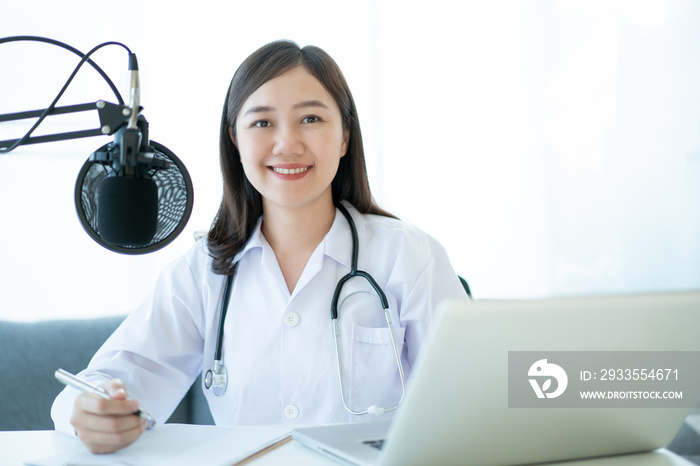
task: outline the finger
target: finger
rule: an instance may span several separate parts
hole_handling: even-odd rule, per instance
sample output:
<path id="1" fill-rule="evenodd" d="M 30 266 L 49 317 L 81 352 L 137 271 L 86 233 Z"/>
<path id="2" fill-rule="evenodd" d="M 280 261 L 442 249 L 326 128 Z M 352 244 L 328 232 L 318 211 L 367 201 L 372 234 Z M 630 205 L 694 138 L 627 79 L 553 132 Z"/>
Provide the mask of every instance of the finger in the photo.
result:
<path id="1" fill-rule="evenodd" d="M 144 423 L 143 419 L 132 413 L 107 415 L 95 413 L 82 409 L 80 405 L 76 403 L 76 406 L 71 417 L 70 421 L 79 437 L 83 437 L 89 433 L 114 433 L 118 434 L 132 430 Z"/>
<path id="2" fill-rule="evenodd" d="M 103 388 L 108 394 L 111 398 L 116 399 L 126 399 L 128 395 L 126 388 L 123 382 L 119 379 L 112 379 L 104 384 Z"/>
<path id="3" fill-rule="evenodd" d="M 137 424 L 129 429 L 114 431 L 105 431 L 86 429 L 75 429 L 78 436 L 92 453 L 110 453 L 116 451 L 129 445 L 136 441 L 146 429 L 147 425 L 147 421 L 137 418 Z"/>
<path id="4" fill-rule="evenodd" d="M 135 413 L 139 409 L 139 405 L 136 400 L 118 399 L 106 399 L 87 393 L 83 393 L 76 398 L 75 403 L 75 409 L 89 413 L 99 415 L 126 415 Z"/>
<path id="5" fill-rule="evenodd" d="M 138 416 L 133 414 L 119 415 L 98 415 L 88 412 L 84 412 L 74 416 L 74 426 L 96 432 L 112 432 L 117 433 L 131 430 L 140 425 L 145 420 Z"/>

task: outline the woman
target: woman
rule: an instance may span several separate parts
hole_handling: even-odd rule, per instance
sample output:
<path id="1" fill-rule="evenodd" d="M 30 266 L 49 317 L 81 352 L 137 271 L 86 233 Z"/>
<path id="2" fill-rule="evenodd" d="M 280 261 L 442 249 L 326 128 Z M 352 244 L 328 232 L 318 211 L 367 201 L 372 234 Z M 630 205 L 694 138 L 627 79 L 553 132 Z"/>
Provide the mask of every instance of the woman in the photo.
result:
<path id="1" fill-rule="evenodd" d="M 150 299 L 132 313 L 100 350 L 80 377 L 94 383 L 103 383 L 112 400 L 103 400 L 68 388 L 57 398 L 51 413 L 58 430 L 77 434 L 93 452 L 110 452 L 134 442 L 145 429 L 145 422 L 132 414 L 139 405 L 164 423 L 198 375 L 205 372 L 203 388 L 217 425 L 273 424 L 306 424 L 373 420 L 374 416 L 354 414 L 394 408 L 403 396 L 401 367 L 407 378 L 437 305 L 442 300 L 466 297 L 444 249 L 425 233 L 392 217 L 374 204 L 369 190 L 357 112 L 349 89 L 336 63 L 321 49 L 282 41 L 266 45 L 246 59 L 232 78 L 222 116 L 220 152 L 224 184 L 223 202 L 207 239 L 199 241 L 191 251 L 163 272 Z M 377 293 L 370 280 L 358 276 L 346 281 L 337 296 L 339 349 L 343 369 L 342 392 L 329 309 L 339 281 L 350 272 L 355 253 L 358 269 L 368 271 L 386 296 L 393 333 L 393 340 Z M 233 276 L 221 347 L 229 383 L 223 387 L 213 364 L 226 277 Z M 352 226 L 356 228 L 357 246 L 353 246 Z"/>

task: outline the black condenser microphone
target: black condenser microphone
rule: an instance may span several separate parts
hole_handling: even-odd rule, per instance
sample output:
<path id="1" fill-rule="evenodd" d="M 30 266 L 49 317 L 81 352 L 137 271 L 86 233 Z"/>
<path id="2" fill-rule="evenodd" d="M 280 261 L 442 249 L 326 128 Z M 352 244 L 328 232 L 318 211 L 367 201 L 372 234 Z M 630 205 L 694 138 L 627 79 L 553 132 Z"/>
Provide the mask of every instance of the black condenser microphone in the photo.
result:
<path id="1" fill-rule="evenodd" d="M 131 76 L 130 95 L 130 103 L 131 111 L 126 129 L 120 130 L 115 136 L 113 157 L 107 157 L 114 171 L 100 184 L 98 196 L 98 230 L 101 236 L 107 243 L 122 247 L 141 247 L 147 245 L 153 238 L 156 231 L 158 214 L 158 192 L 156 184 L 150 177 L 144 160 L 139 160 L 139 155 L 143 158 L 141 143 L 143 139 L 141 131 L 138 127 L 138 116 L 140 108 L 140 86 L 138 72 L 138 64 L 135 56 L 132 52 L 129 56 L 129 68 Z"/>
<path id="2" fill-rule="evenodd" d="M 181 232 L 190 216 L 193 202 L 191 178 L 179 159 L 165 147 L 153 141 L 149 141 L 147 120 L 140 114 L 138 66 L 135 55 L 130 54 L 129 67 L 131 74 L 131 98 L 128 123 L 114 132 L 115 141 L 102 147 L 90 155 L 78 177 L 75 192 L 76 209 L 82 225 L 86 231 L 96 242 L 113 251 L 130 254 L 139 254 L 151 252 L 165 246 Z"/>

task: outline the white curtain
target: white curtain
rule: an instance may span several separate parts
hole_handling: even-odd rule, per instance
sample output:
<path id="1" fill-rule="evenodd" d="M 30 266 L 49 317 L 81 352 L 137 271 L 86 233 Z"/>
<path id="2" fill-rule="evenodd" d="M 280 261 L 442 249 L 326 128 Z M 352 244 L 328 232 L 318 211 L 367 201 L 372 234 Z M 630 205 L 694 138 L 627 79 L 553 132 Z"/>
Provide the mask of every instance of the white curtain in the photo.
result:
<path id="1" fill-rule="evenodd" d="M 700 3 L 694 0 L 409 2 L 399 1 L 207 1 L 191 7 L 153 1 L 122 1 L 118 5 L 91 1 L 5 0 L 0 3 L 0 35 L 40 35 L 64 41 L 83 51 L 111 39 L 125 43 L 139 56 L 144 112 L 150 123 L 151 138 L 170 148 L 188 167 L 195 187 L 195 208 L 185 232 L 168 247 L 150 255 L 124 256 L 102 249 L 81 230 L 72 201 L 75 179 L 88 154 L 111 139 L 104 137 L 23 147 L 0 158 L 0 318 L 27 320 L 127 313 L 149 294 L 159 271 L 193 244 L 193 232 L 208 230 L 221 197 L 217 150 L 219 117 L 228 82 L 239 63 L 252 51 L 270 40 L 287 38 L 324 48 L 339 62 L 353 90 L 362 123 L 370 180 L 376 199 L 384 207 L 432 234 L 446 247 L 458 272 L 469 280 L 476 298 L 517 298 L 700 288 Z M 41 43 L 0 45 L 0 114 L 47 107 L 79 59 L 75 55 Z M 95 71 L 85 67 L 61 101 L 61 105 L 115 99 Z M 109 47 L 93 57 L 128 96 L 127 54 L 118 47 Z M 96 115 L 52 118 L 41 132 L 68 131 L 96 127 Z M 20 137 L 27 124 L 0 124 L 0 140 Z"/>

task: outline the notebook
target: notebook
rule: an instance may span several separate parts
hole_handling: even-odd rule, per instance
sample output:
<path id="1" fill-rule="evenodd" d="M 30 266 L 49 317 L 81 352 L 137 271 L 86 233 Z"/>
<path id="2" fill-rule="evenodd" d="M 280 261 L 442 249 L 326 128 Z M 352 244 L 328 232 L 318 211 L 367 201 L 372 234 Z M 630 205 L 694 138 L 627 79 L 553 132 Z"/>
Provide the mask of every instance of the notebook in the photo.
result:
<path id="1" fill-rule="evenodd" d="M 537 463 L 648 451 L 663 447 L 671 441 L 700 394 L 698 375 L 700 371 L 700 292 L 663 293 L 507 301 L 448 302 L 442 306 L 413 368 L 403 405 L 391 421 L 307 427 L 293 430 L 293 439 L 341 462 L 363 465 L 463 464 L 502 465 Z M 608 399 L 582 399 L 581 392 L 600 393 L 600 387 Z M 675 393 L 676 399 L 657 399 L 655 393 Z"/>

